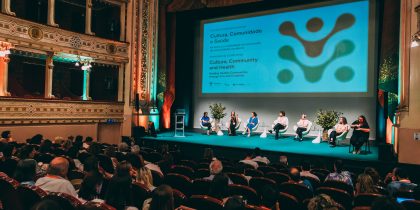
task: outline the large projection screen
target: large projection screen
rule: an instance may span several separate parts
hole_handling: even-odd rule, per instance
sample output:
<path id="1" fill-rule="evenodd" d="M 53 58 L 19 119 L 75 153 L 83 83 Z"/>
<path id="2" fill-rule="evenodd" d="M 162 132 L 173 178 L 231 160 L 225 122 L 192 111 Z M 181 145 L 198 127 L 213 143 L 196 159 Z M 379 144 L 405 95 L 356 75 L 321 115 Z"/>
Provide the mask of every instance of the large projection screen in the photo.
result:
<path id="1" fill-rule="evenodd" d="M 374 45 L 373 27 L 371 13 L 371 3 L 367 0 L 313 5 L 297 8 L 281 9 L 200 21 L 200 59 L 199 70 L 201 77 L 200 87 L 202 95 L 223 94 L 246 95 L 246 94 L 259 95 L 264 94 L 269 95 L 278 94 L 298 96 L 312 95 L 359 96 L 372 96 L 374 84 L 373 67 L 374 57 L 370 50 Z"/>
<path id="2" fill-rule="evenodd" d="M 316 112 L 320 109 L 341 111 L 351 124 L 360 115 L 365 115 L 371 128 L 370 138 L 374 140 L 376 131 L 376 77 L 375 70 L 377 54 L 375 0 L 345 1 L 332 1 L 227 17 L 198 21 L 195 42 L 193 111 L 194 117 L 194 128 L 199 128 L 200 118 L 205 111 L 209 112 L 209 104 L 221 103 L 227 108 L 225 112 L 235 111 L 244 122 L 250 117 L 250 112 L 255 111 L 263 125 L 259 130 L 270 129 L 280 110 L 285 110 L 290 125 L 287 134 L 294 134 L 292 128 L 304 112 L 313 123 L 316 119 Z M 321 128 L 317 124 L 309 134 L 315 136 Z M 222 122 L 228 121 L 227 116 Z M 242 46 L 236 50 L 237 45 Z M 244 129 L 242 124 L 240 130 Z"/>

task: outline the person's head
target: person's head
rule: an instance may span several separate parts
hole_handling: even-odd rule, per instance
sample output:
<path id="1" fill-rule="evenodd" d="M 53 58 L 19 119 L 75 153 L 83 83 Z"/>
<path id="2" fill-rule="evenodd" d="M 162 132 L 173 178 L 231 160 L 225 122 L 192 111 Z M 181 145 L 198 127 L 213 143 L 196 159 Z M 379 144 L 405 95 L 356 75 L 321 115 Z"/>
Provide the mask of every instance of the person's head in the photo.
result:
<path id="1" fill-rule="evenodd" d="M 110 146 L 106 148 L 104 152 L 105 155 L 109 157 L 115 157 L 116 155 L 116 151 L 115 147 L 111 146 Z"/>
<path id="2" fill-rule="evenodd" d="M 129 148 L 128 144 L 127 144 L 123 142 L 124 143 L 119 143 L 118 146 L 118 151 L 121 152 L 127 152 Z"/>
<path id="3" fill-rule="evenodd" d="M 252 116 L 255 117 L 257 117 L 257 113 L 256 112 L 252 112 Z"/>
<path id="4" fill-rule="evenodd" d="M 56 201 L 49 199 L 43 199 L 34 205 L 31 209 L 32 210 L 63 210 L 63 209 Z"/>
<path id="5" fill-rule="evenodd" d="M 308 161 L 304 161 L 301 166 L 302 171 L 310 171 L 311 169 L 311 165 Z"/>
<path id="6" fill-rule="evenodd" d="M 203 115 L 203 116 L 207 117 L 208 116 L 208 112 L 204 112 Z"/>
<path id="7" fill-rule="evenodd" d="M 261 149 L 258 147 L 256 147 L 253 152 L 254 156 L 261 156 Z"/>
<path id="8" fill-rule="evenodd" d="M 282 154 L 279 158 L 279 162 L 287 166 L 288 165 L 288 161 L 287 156 L 283 155 Z"/>
<path id="9" fill-rule="evenodd" d="M 34 144 L 39 144 L 37 145 L 41 144 L 41 142 L 43 139 L 43 135 L 39 134 L 34 135 L 31 139 L 30 142 Z"/>
<path id="10" fill-rule="evenodd" d="M 280 111 L 279 114 L 280 117 L 286 116 L 285 111 Z"/>
<path id="11" fill-rule="evenodd" d="M 152 201 L 151 201 L 149 210 L 173 210 L 174 208 L 174 204 L 173 191 L 171 187 L 167 185 L 161 185 L 155 189 L 152 193 Z"/>
<path id="12" fill-rule="evenodd" d="M 367 123 L 366 118 L 364 115 L 360 115 L 358 118 L 358 122 L 362 124 L 363 124 Z"/>
<path id="13" fill-rule="evenodd" d="M 237 196 L 233 196 L 228 199 L 227 200 L 224 206 L 224 209 L 227 210 L 245 210 L 245 204 L 243 199 L 242 196 L 239 196 L 235 195 Z"/>
<path id="14" fill-rule="evenodd" d="M 117 166 L 114 175 L 114 177 L 118 177 L 120 178 L 125 177 L 129 177 L 131 176 L 130 172 L 132 168 L 131 164 L 130 163 L 126 161 L 121 161 Z"/>
<path id="15" fill-rule="evenodd" d="M 378 184 L 380 181 L 380 176 L 378 172 L 374 168 L 370 167 L 366 167 L 363 172 L 371 177 L 374 184 L 374 185 L 378 185 Z"/>
<path id="16" fill-rule="evenodd" d="M 329 196 L 325 194 L 319 194 L 319 195 L 314 197 L 311 199 L 310 200 L 307 207 L 308 210 L 338 210 L 338 204 Z"/>
<path id="17" fill-rule="evenodd" d="M 357 179 L 356 188 L 357 193 L 375 193 L 376 191 L 372 178 L 367 174 L 362 173 L 362 174 L 359 175 Z"/>
<path id="18" fill-rule="evenodd" d="M 5 144 L 4 143 L 3 150 L 3 154 L 4 158 L 9 159 L 7 158 L 11 158 L 14 155 L 16 151 L 16 147 L 15 144 L 9 143 Z"/>
<path id="19" fill-rule="evenodd" d="M 403 210 L 406 208 L 404 208 L 393 199 L 388 197 L 381 197 L 374 200 L 371 206 L 371 210 Z"/>
<path id="20" fill-rule="evenodd" d="M 292 181 L 296 182 L 300 182 L 301 180 L 300 173 L 299 169 L 295 167 L 291 167 L 289 170 L 289 174 Z"/>
<path id="21" fill-rule="evenodd" d="M 35 155 L 36 151 L 34 146 L 28 144 L 28 145 L 23 146 L 20 150 L 18 157 L 21 159 L 33 159 Z"/>
<path id="22" fill-rule="evenodd" d="M 245 158 L 244 156 L 244 160 L 251 160 L 252 158 L 252 154 L 250 153 L 246 153 Z"/>
<path id="23" fill-rule="evenodd" d="M 75 139 L 75 143 L 82 143 L 83 141 L 83 136 L 79 135 L 77 135 Z"/>
<path id="24" fill-rule="evenodd" d="M 133 153 L 129 153 L 128 155 L 127 153 L 127 160 L 131 165 L 134 169 L 138 169 L 144 167 L 145 165 L 143 158 L 141 155 L 138 155 Z"/>
<path id="25" fill-rule="evenodd" d="M 11 138 L 11 131 L 7 130 L 5 132 L 4 130 L 1 134 L 1 138 L 7 139 Z"/>
<path id="26" fill-rule="evenodd" d="M 149 169 L 146 167 L 141 167 L 137 172 L 136 181 L 148 187 L 153 186 L 153 178 L 150 169 Z"/>
<path id="27" fill-rule="evenodd" d="M 52 143 L 51 140 L 47 139 L 43 140 L 40 146 L 39 151 L 41 153 L 47 153 L 51 152 Z"/>
<path id="28" fill-rule="evenodd" d="M 64 178 L 65 178 L 68 172 L 69 164 L 68 160 L 66 158 L 60 157 L 55 157 L 50 163 L 47 172 L 47 174 L 51 175 L 60 176 Z"/>
<path id="29" fill-rule="evenodd" d="M 93 142 L 93 138 L 89 136 L 88 135 L 85 139 L 85 143 L 89 144 L 89 145 Z"/>
<path id="30" fill-rule="evenodd" d="M 408 179 L 408 177 L 409 177 L 407 172 L 404 169 L 397 167 L 393 169 L 393 176 L 397 179 L 395 180 Z"/>
<path id="31" fill-rule="evenodd" d="M 343 125 L 347 124 L 347 119 L 344 117 L 340 117 L 339 120 L 339 124 L 343 124 Z"/>
<path id="32" fill-rule="evenodd" d="M 88 152 L 94 155 L 98 155 L 101 154 L 102 150 L 102 148 L 100 144 L 96 142 L 93 142 L 89 147 L 88 151 L 90 151 Z"/>
<path id="33" fill-rule="evenodd" d="M 131 147 L 131 152 L 134 154 L 138 154 L 136 155 L 140 154 L 140 147 L 137 145 L 135 145 Z"/>
<path id="34" fill-rule="evenodd" d="M 62 146 L 65 150 L 69 150 L 73 145 L 72 140 L 68 139 L 66 140 L 64 140 L 62 144 Z"/>
<path id="35" fill-rule="evenodd" d="M 220 173 L 215 175 L 210 185 L 209 194 L 214 197 L 221 199 L 227 197 L 228 193 L 228 187 L 229 179 L 226 174 Z"/>
<path id="36" fill-rule="evenodd" d="M 209 166 L 210 174 L 215 175 L 221 173 L 223 169 L 223 166 L 221 161 L 216 159 L 211 162 Z"/>
<path id="37" fill-rule="evenodd" d="M 92 155 L 87 158 L 86 159 L 83 163 L 83 169 L 85 172 L 98 171 L 99 169 L 98 170 L 99 164 L 99 159 Z"/>
<path id="38" fill-rule="evenodd" d="M 15 170 L 14 179 L 15 179 L 19 182 L 33 181 L 35 180 L 36 170 L 36 162 L 35 160 L 27 159 L 25 160 L 20 160 L 17 165 Z"/>
<path id="39" fill-rule="evenodd" d="M 235 117 L 236 115 L 236 114 L 233 110 L 230 115 L 231 117 Z"/>
<path id="40" fill-rule="evenodd" d="M 307 115 L 306 114 L 302 114 L 301 117 L 302 120 L 307 118 Z"/>
<path id="41" fill-rule="evenodd" d="M 343 168 L 343 161 L 341 160 L 336 160 L 334 163 L 334 168 L 335 172 L 340 173 L 342 172 Z"/>

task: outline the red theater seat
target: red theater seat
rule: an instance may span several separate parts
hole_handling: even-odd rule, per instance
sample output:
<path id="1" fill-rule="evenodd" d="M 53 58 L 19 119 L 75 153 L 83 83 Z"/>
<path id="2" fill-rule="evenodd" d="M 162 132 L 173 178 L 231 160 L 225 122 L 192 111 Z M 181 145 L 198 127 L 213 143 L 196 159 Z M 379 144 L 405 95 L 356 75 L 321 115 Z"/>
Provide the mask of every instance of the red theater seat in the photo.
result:
<path id="1" fill-rule="evenodd" d="M 180 190 L 182 192 L 187 195 L 187 196 L 192 194 L 192 183 L 191 179 L 186 176 L 179 174 L 173 173 L 169 173 L 165 176 L 164 183 L 167 184 L 173 188 Z"/>
<path id="2" fill-rule="evenodd" d="M 352 205 L 352 200 L 353 202 L 352 196 L 351 196 L 344 190 L 328 187 L 320 187 L 316 190 L 316 194 L 318 195 L 321 194 L 325 194 L 329 196 L 335 201 L 340 204 L 346 209 L 351 209 Z"/>
<path id="3" fill-rule="evenodd" d="M 191 179 L 194 179 L 195 177 L 195 173 L 193 169 L 191 167 L 182 165 L 175 165 L 170 169 L 170 173 L 174 173 L 179 174 L 186 176 Z"/>
<path id="4" fill-rule="evenodd" d="M 0 200 L 4 210 L 19 210 L 23 209 L 17 193 L 16 189 L 19 185 L 19 183 L 15 180 L 6 176 L 0 176 Z"/>
<path id="5" fill-rule="evenodd" d="M 192 195 L 188 200 L 188 207 L 194 208 L 198 210 L 222 210 L 223 208 L 223 206 L 222 201 L 213 197 L 205 195 Z"/>
<path id="6" fill-rule="evenodd" d="M 245 169 L 245 175 L 253 177 L 263 177 L 264 175 L 264 173 L 262 171 L 254 169 Z"/>
<path id="7" fill-rule="evenodd" d="M 243 196 L 244 199 L 248 201 L 246 202 L 253 205 L 259 205 L 260 203 L 260 199 L 258 196 L 257 192 L 253 189 L 247 186 L 234 184 L 230 184 L 232 185 L 229 185 L 229 195 L 231 196 L 236 195 Z"/>
<path id="8" fill-rule="evenodd" d="M 301 207 L 297 198 L 294 196 L 286 193 L 280 192 L 279 195 L 278 199 L 280 207 L 281 210 L 297 210 L 301 209 Z"/>
<path id="9" fill-rule="evenodd" d="M 384 197 L 384 195 L 372 193 L 360 193 L 354 198 L 354 202 L 353 206 L 355 207 L 360 206 L 371 206 L 371 205 L 375 199 L 379 198 Z"/>
<path id="10" fill-rule="evenodd" d="M 164 177 L 162 174 L 156 171 L 152 170 L 150 170 L 152 175 L 153 181 L 153 185 L 155 186 L 159 186 L 163 183 Z"/>
<path id="11" fill-rule="evenodd" d="M 195 161 L 191 160 L 180 160 L 178 164 L 178 165 L 182 165 L 187 166 L 193 169 L 196 169 L 197 167 L 197 163 Z"/>
<path id="12" fill-rule="evenodd" d="M 105 203 L 103 203 L 88 201 L 90 202 L 87 202 L 81 206 L 81 209 L 98 210 L 115 210 L 117 209 Z"/>
<path id="13" fill-rule="evenodd" d="M 48 194 L 40 188 L 35 186 L 23 185 L 19 185 L 16 190 L 18 195 L 19 199 L 21 202 L 23 209 L 31 209 L 33 205 L 35 205 L 37 202 L 41 201 L 42 198 Z"/>
<path id="14" fill-rule="evenodd" d="M 252 177 L 249 182 L 249 186 L 255 190 L 256 190 L 257 194 L 261 196 L 263 191 L 266 186 L 271 186 L 275 187 L 276 186 L 276 182 L 273 180 L 268 178 L 260 177 Z"/>
<path id="15" fill-rule="evenodd" d="M 132 184 L 132 201 L 134 206 L 140 209 L 141 209 L 145 200 L 151 197 L 151 191 L 145 186 L 137 182 Z"/>
<path id="16" fill-rule="evenodd" d="M 182 205 L 185 205 L 187 201 L 187 197 L 180 191 L 176 189 L 173 189 L 174 203 L 174 207 L 176 208 Z"/>
<path id="17" fill-rule="evenodd" d="M 350 196 L 352 196 L 354 195 L 354 191 L 353 186 L 350 185 L 346 183 L 341 181 L 329 180 L 327 181 L 325 181 L 322 185 L 322 187 L 329 187 L 343 190 L 347 192 Z"/>
<path id="18" fill-rule="evenodd" d="M 195 173 L 195 177 L 198 178 L 202 178 L 210 176 L 210 173 L 209 169 L 206 169 L 200 168 L 196 170 Z"/>
<path id="19" fill-rule="evenodd" d="M 78 199 L 70 195 L 63 193 L 58 193 L 52 192 L 45 196 L 44 196 L 42 200 L 52 200 L 58 203 L 63 210 L 75 210 L 81 206 L 82 204 Z"/>
<path id="20" fill-rule="evenodd" d="M 211 181 L 210 180 L 200 179 L 195 179 L 193 182 L 193 193 L 199 195 L 207 195 L 209 192 L 210 187 L 211 183 Z"/>
<path id="21" fill-rule="evenodd" d="M 403 207 L 405 207 L 406 210 L 419 210 L 420 208 L 420 201 L 418 200 L 406 200 L 408 201 L 404 201 L 401 203 Z"/>
<path id="22" fill-rule="evenodd" d="M 303 185 L 294 183 L 284 183 L 279 186 L 279 191 L 285 193 L 289 194 L 297 198 L 299 202 L 303 202 L 305 199 L 309 199 L 313 197 L 313 193 L 310 189 Z"/>
<path id="23" fill-rule="evenodd" d="M 270 172 L 266 174 L 265 177 L 273 180 L 276 182 L 277 186 L 280 186 L 280 184 L 288 182 L 290 179 L 289 175 L 286 174 L 281 172 Z"/>
<path id="24" fill-rule="evenodd" d="M 318 180 L 312 177 L 306 176 L 302 176 L 301 179 L 305 179 L 309 181 L 311 183 L 312 187 L 314 190 L 318 188 L 321 184 L 322 183 Z"/>
<path id="25" fill-rule="evenodd" d="M 262 171 L 264 174 L 271 172 L 276 172 L 277 170 L 277 169 L 271 166 L 262 166 L 258 167 L 258 170 Z"/>
<path id="26" fill-rule="evenodd" d="M 247 178 L 243 175 L 242 174 L 234 173 L 226 173 L 226 174 L 233 183 L 236 184 L 247 186 L 249 185 Z"/>

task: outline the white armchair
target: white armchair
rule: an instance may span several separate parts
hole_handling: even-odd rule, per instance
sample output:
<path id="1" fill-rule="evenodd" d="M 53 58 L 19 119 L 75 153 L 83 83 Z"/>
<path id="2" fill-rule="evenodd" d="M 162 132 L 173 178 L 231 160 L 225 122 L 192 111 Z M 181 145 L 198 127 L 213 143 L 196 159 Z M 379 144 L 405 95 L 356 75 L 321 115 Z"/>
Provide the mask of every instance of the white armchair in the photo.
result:
<path id="1" fill-rule="evenodd" d="M 279 130 L 279 134 L 280 136 L 285 133 L 286 133 L 286 132 L 288 129 L 288 125 L 285 125 L 287 126 L 283 129 Z M 276 124 L 272 124 L 271 128 L 272 127 L 273 130 L 275 125 Z"/>
<path id="2" fill-rule="evenodd" d="M 200 122 L 199 125 L 200 123 L 200 128 L 203 130 L 208 130 L 208 127 L 207 126 L 203 126 L 201 119 L 200 118 Z M 210 118 L 210 121 L 212 128 L 211 130 L 213 130 L 215 126 L 215 122 L 213 118 Z"/>
<path id="3" fill-rule="evenodd" d="M 251 133 L 257 131 L 258 128 L 261 122 L 261 120 L 258 120 L 258 123 L 255 125 L 257 126 L 255 126 L 251 129 Z M 244 122 L 244 127 L 245 129 L 243 133 L 244 134 L 246 134 L 247 124 L 249 123 L 249 119 L 246 124 Z"/>
<path id="4" fill-rule="evenodd" d="M 235 130 L 238 130 L 240 127 L 242 121 L 241 118 L 238 118 L 237 123 L 235 127 Z M 226 128 L 229 128 L 230 124 L 230 121 L 229 121 L 225 123 Z"/>
<path id="5" fill-rule="evenodd" d="M 336 136 L 336 144 L 338 145 L 341 141 L 346 140 L 346 137 L 350 129 L 350 125 L 347 125 L 347 130 L 348 131 L 344 132 L 338 136 Z M 329 129 L 328 132 L 328 136 L 330 136 L 331 132 L 335 129 Z"/>
<path id="6" fill-rule="evenodd" d="M 313 123 L 310 121 L 309 121 L 306 131 L 303 131 L 302 133 L 302 137 L 303 137 L 309 134 L 309 133 L 312 128 Z M 298 127 L 296 124 L 293 128 L 295 132 L 296 132 L 296 131 Z"/>

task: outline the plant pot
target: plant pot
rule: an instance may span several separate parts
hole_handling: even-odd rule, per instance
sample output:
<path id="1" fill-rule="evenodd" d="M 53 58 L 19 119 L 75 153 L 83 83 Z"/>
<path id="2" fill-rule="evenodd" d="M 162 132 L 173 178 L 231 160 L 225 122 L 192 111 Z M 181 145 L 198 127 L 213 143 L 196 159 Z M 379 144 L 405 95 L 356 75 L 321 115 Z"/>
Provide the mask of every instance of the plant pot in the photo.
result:
<path id="1" fill-rule="evenodd" d="M 217 132 L 221 131 L 220 130 L 220 119 L 215 119 L 214 131 Z"/>

